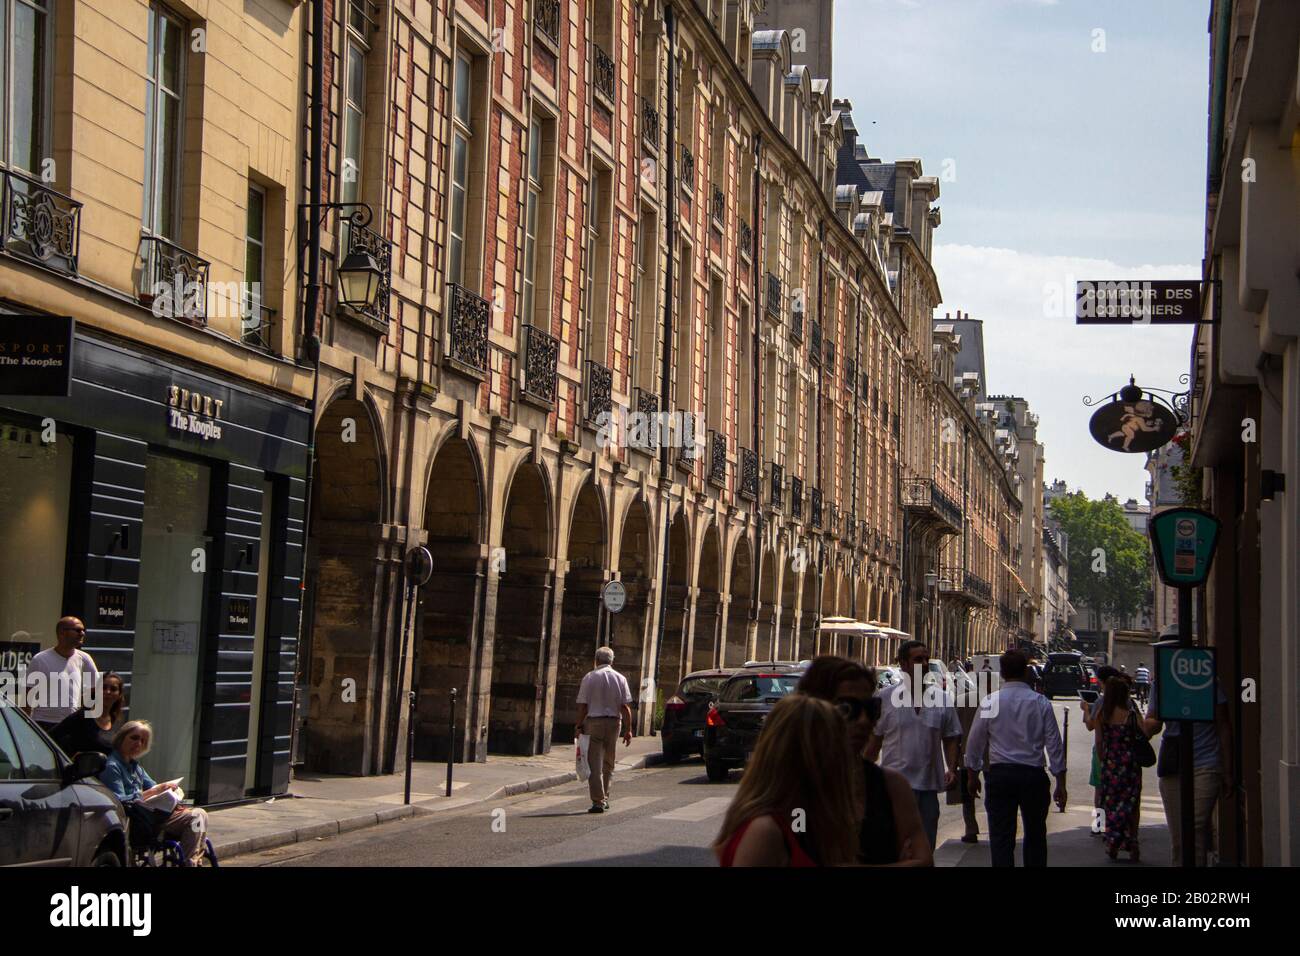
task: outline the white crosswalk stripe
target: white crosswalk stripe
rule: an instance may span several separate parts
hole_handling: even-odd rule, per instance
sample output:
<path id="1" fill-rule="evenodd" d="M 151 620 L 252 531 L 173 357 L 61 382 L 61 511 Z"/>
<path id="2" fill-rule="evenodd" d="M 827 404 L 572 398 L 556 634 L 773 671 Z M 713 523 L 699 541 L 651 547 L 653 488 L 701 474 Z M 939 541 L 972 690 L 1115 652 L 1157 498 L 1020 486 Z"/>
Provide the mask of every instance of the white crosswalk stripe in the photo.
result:
<path id="1" fill-rule="evenodd" d="M 569 803 L 587 802 L 585 797 L 577 797 L 573 795 L 545 795 L 532 798 L 513 805 L 507 805 L 508 812 L 524 812 L 550 809 Z"/>
<path id="2" fill-rule="evenodd" d="M 695 802 L 656 816 L 652 819 L 688 822 L 700 822 L 724 813 L 732 800 L 731 796 L 705 798 Z"/>

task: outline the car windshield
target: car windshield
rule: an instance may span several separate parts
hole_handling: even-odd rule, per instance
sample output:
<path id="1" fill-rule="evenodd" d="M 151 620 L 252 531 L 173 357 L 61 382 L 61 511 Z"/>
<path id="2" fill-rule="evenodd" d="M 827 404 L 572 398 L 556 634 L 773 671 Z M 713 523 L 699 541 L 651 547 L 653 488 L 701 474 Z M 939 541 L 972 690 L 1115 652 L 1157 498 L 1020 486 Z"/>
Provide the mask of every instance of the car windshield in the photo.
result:
<path id="1" fill-rule="evenodd" d="M 726 676 L 712 677 L 690 678 L 683 681 L 679 691 L 680 696 L 717 696 L 728 678 Z"/>
<path id="2" fill-rule="evenodd" d="M 799 675 L 770 675 L 746 676 L 733 679 L 725 688 L 723 699 L 729 701 L 753 701 L 776 700 L 793 692 L 798 683 Z"/>

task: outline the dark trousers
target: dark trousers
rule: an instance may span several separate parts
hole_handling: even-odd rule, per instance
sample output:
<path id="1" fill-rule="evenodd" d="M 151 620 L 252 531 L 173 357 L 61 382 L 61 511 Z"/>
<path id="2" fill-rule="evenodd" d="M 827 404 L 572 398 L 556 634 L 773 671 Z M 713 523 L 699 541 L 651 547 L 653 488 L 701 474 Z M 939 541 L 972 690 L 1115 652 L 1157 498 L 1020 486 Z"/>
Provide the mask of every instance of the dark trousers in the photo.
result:
<path id="1" fill-rule="evenodd" d="M 1042 768 L 1007 764 L 995 764 L 985 772 L 986 790 L 985 806 L 988 817 L 992 867 L 1013 867 L 1015 863 L 1015 845 L 1017 837 L 1017 813 L 1023 818 L 1024 830 L 1023 862 L 1025 867 L 1045 867 L 1047 863 L 1046 823 L 1050 805 L 1050 788 L 1048 775 Z"/>

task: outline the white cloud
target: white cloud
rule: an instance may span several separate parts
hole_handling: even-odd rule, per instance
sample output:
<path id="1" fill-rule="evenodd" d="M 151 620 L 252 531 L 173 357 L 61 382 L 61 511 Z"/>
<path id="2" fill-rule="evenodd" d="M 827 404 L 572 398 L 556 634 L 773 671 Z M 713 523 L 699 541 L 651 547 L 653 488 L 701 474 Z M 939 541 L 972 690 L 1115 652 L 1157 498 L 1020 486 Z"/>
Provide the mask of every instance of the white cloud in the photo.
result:
<path id="1" fill-rule="evenodd" d="M 983 322 L 988 393 L 1022 395 L 1040 416 L 1039 439 L 1046 445 L 1046 479 L 1063 478 L 1073 487 L 1082 486 L 1091 498 L 1110 492 L 1122 498 L 1142 497 L 1145 481 L 1144 456 L 1119 454 L 1102 448 L 1091 439 L 1087 427 L 1092 411 L 1081 402 L 1085 395 L 1097 401 L 1126 383 L 1131 372 L 1141 385 L 1179 390 L 1178 378 L 1189 366 L 1191 330 L 1188 326 L 1077 326 L 1074 321 L 1074 281 L 1084 279 L 1197 278 L 1200 265 L 1189 263 L 1129 267 L 1107 260 L 1031 254 L 1005 248 L 965 245 L 935 245 L 933 260 L 945 302 L 936 316 L 959 310 Z"/>

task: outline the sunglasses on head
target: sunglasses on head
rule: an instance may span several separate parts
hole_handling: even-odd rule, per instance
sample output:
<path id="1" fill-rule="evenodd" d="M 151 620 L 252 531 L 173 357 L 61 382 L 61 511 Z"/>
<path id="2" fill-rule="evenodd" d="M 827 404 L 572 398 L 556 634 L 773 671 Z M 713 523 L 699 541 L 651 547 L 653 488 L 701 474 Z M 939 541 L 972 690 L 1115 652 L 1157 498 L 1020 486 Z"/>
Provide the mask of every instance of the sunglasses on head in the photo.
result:
<path id="1" fill-rule="evenodd" d="M 848 722 L 852 722 L 858 719 L 864 712 L 870 720 L 875 721 L 879 719 L 881 711 L 881 698 L 874 696 L 865 700 L 858 698 L 849 697 L 836 699 L 835 706 Z"/>

